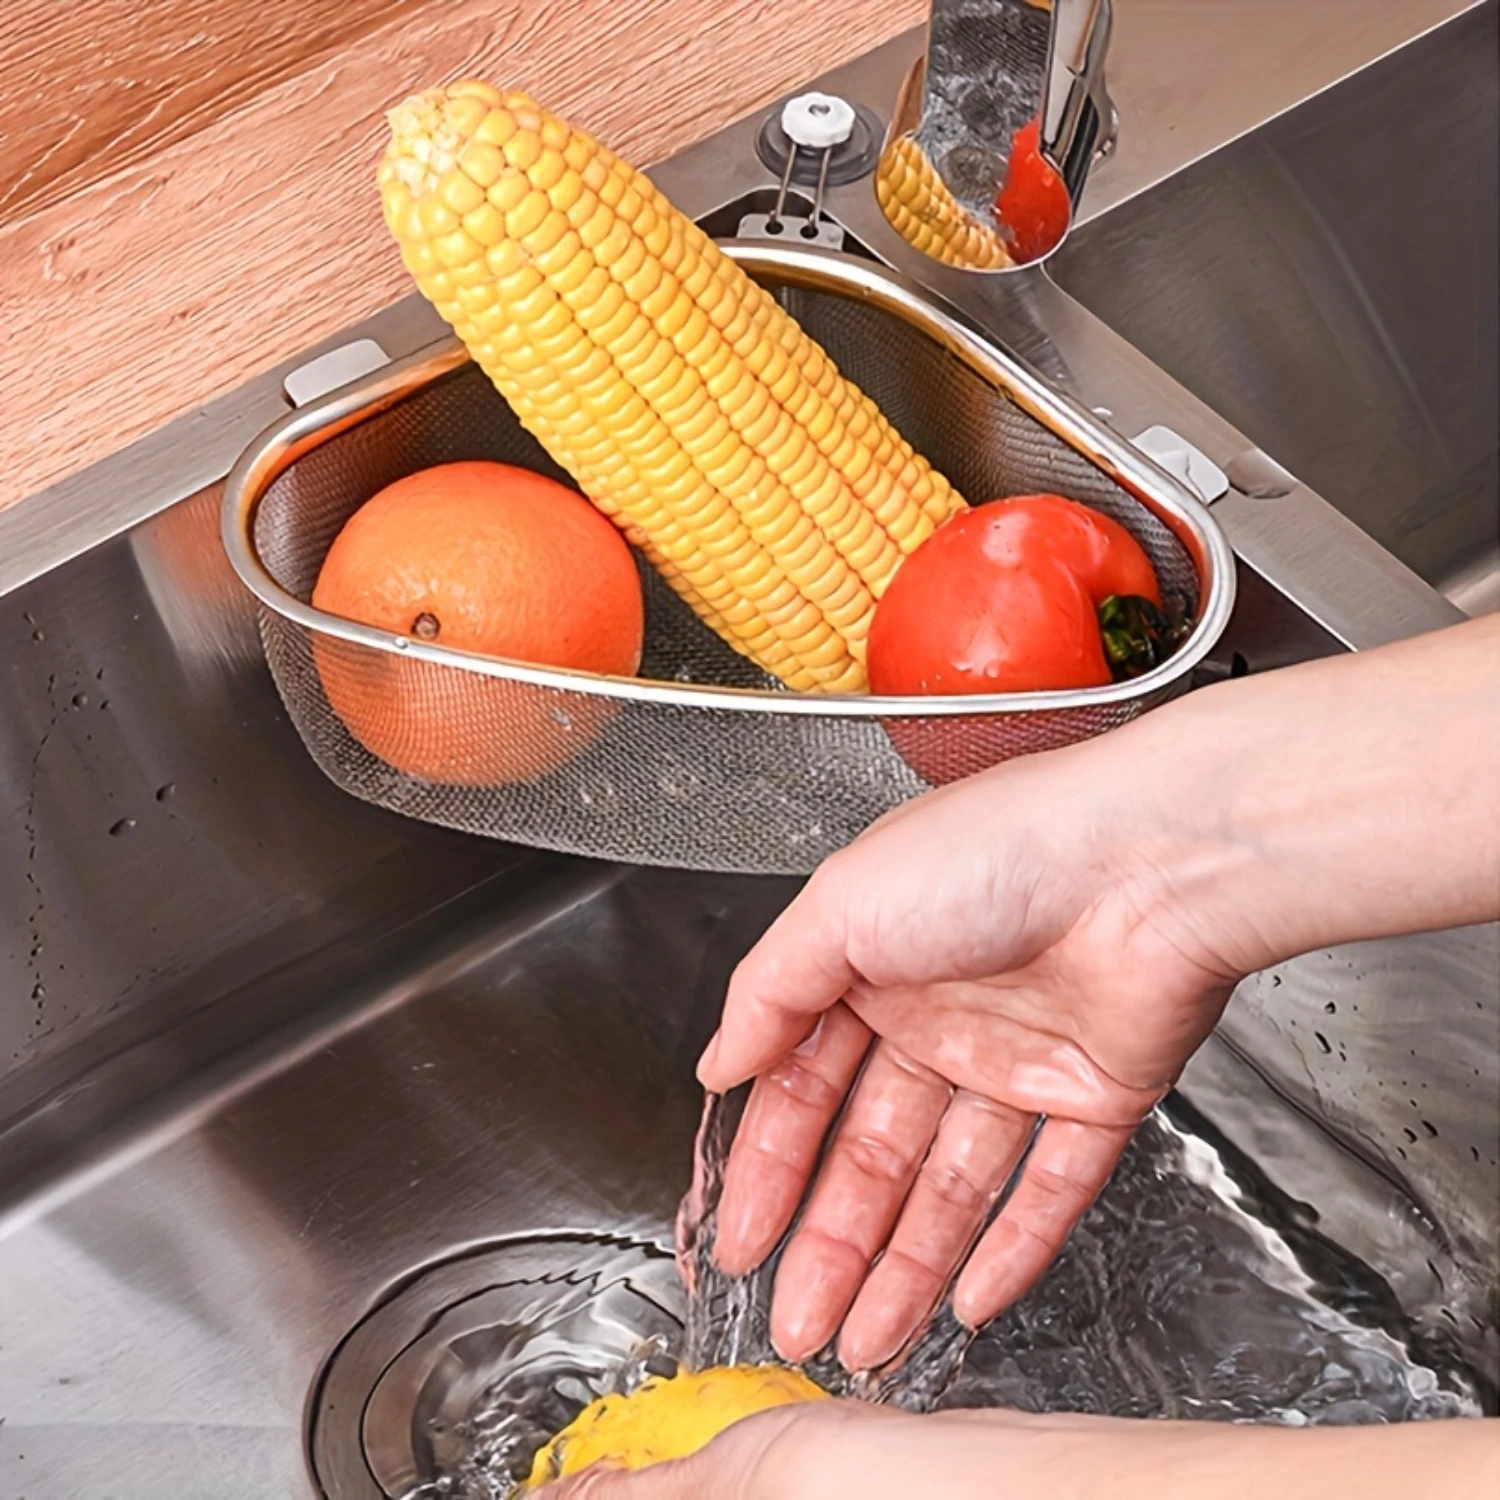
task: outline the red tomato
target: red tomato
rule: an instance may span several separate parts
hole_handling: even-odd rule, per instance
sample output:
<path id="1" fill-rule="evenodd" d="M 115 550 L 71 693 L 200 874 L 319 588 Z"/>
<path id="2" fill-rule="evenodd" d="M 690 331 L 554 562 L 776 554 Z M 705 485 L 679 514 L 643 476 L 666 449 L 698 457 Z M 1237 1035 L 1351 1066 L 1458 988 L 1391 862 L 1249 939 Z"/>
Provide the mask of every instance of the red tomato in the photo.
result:
<path id="1" fill-rule="evenodd" d="M 1061 177 L 1040 152 L 1040 120 L 1033 120 L 1015 134 L 1005 179 L 995 201 L 995 215 L 1008 236 L 1018 259 L 1026 263 L 1050 252 L 1062 240 L 1071 219 L 1071 201 Z"/>
<path id="2" fill-rule="evenodd" d="M 949 522 L 901 567 L 876 610 L 868 638 L 868 668 L 871 690 L 878 695 L 941 695 L 1037 691 L 1101 685 L 1111 680 L 1092 600 L 1078 577 L 1058 561 L 1011 563 L 987 548 L 987 527 L 963 525 L 984 513 L 973 512 Z"/>
<path id="3" fill-rule="evenodd" d="M 872 691 L 881 695 L 993 693 L 1067 689 L 1101 685 L 1110 681 L 1096 609 L 1110 595 L 1140 595 L 1160 604 L 1160 591 L 1149 561 L 1125 528 L 1085 506 L 1054 494 L 998 501 L 954 516 L 900 567 L 875 612 L 868 640 L 868 669 Z"/>
<path id="4" fill-rule="evenodd" d="M 1151 561 L 1134 538 L 1120 523 L 1088 506 L 1054 493 L 1013 497 L 982 508 L 991 518 L 991 535 L 1005 534 L 1020 556 L 1045 555 L 1057 558 L 1081 579 L 1095 607 L 1112 595 L 1145 597 L 1160 608 L 1163 599 Z"/>

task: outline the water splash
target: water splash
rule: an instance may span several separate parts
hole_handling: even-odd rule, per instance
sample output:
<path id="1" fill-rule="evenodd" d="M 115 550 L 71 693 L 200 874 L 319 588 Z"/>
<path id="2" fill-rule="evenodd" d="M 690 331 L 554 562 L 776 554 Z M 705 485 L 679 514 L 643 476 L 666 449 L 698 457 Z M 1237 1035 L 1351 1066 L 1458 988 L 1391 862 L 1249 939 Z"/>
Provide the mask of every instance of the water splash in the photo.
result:
<path id="1" fill-rule="evenodd" d="M 1253 1166 L 1237 1159 L 1231 1176 L 1217 1148 L 1159 1112 L 1140 1130 L 1111 1181 L 1039 1286 L 978 1335 L 963 1327 L 945 1300 L 931 1324 L 898 1360 L 879 1370 L 851 1377 L 827 1351 L 805 1368 L 831 1391 L 920 1411 L 959 1406 L 1303 1424 L 1399 1421 L 1479 1413 L 1476 1383 L 1451 1353 L 1426 1346 L 1379 1275 L 1337 1246 L 1312 1234 L 1295 1248 L 1256 1213 L 1263 1205 L 1236 1183 L 1256 1182 Z M 694 1183 L 679 1222 L 679 1256 L 689 1293 L 685 1356 L 690 1365 L 775 1359 L 768 1332 L 770 1290 L 782 1247 L 752 1276 L 735 1282 L 712 1265 L 714 1221 L 726 1152 L 743 1104 L 714 1099 L 705 1112 L 696 1154 Z"/>
<path id="2" fill-rule="evenodd" d="M 827 1389 L 916 1411 L 976 1406 L 1303 1425 L 1377 1423 L 1479 1414 L 1478 1383 L 1450 1351 L 1432 1346 L 1415 1330 L 1388 1286 L 1372 1269 L 1313 1231 L 1285 1234 L 1254 1166 L 1160 1110 L 1140 1130 L 1106 1189 L 1038 1287 L 977 1335 L 960 1324 L 946 1303 L 904 1355 L 884 1369 L 852 1377 L 826 1352 L 804 1368 Z M 621 1340 L 630 1276 L 580 1278 L 534 1288 L 532 1300 L 493 1342 L 483 1381 L 469 1390 L 460 1421 L 428 1415 L 419 1441 L 438 1476 L 409 1493 L 404 1500 L 508 1500 L 538 1446 L 598 1393 L 634 1389 L 648 1373 L 776 1359 L 769 1337 L 769 1302 L 781 1248 L 747 1278 L 728 1278 L 713 1265 L 713 1239 L 724 1165 L 743 1106 L 743 1096 L 708 1100 L 695 1149 L 693 1182 L 678 1219 L 677 1266 L 686 1295 L 681 1326 L 657 1288 L 654 1302 L 663 1319 L 647 1337 Z"/>
<path id="3" fill-rule="evenodd" d="M 456 1305 L 433 1324 L 444 1345 L 443 1357 L 415 1394 L 410 1450 L 420 1472 L 432 1476 L 405 1493 L 402 1500 L 507 1500 L 530 1474 L 536 1452 L 597 1396 L 634 1391 L 648 1376 L 675 1374 L 682 1322 L 681 1294 L 667 1256 L 656 1247 L 632 1243 L 559 1239 L 558 1252 L 593 1255 L 595 1268 L 575 1275 L 560 1266 L 557 1278 L 505 1282 Z M 599 1269 L 600 1254 L 616 1262 L 610 1269 Z M 441 1326 L 447 1317 L 457 1326 L 446 1334 Z"/>

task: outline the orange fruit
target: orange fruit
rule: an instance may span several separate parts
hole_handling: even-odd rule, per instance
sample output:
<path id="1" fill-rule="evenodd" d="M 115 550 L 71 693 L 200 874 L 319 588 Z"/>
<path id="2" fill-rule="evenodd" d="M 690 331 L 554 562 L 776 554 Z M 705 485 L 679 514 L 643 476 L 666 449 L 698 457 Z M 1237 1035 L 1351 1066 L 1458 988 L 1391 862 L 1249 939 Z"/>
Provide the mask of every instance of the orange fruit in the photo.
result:
<path id="1" fill-rule="evenodd" d="M 509 660 L 616 675 L 632 675 L 639 666 L 643 636 L 643 602 L 634 557 L 615 527 L 579 493 L 531 471 L 491 462 L 463 462 L 423 470 L 382 489 L 349 518 L 325 557 L 311 600 L 317 609 L 417 640 Z M 407 775 L 445 784 L 486 785 L 535 780 L 555 770 L 591 744 L 611 714 L 611 700 L 517 683 L 314 636 L 314 656 L 328 702 L 351 733 L 373 754 Z"/>

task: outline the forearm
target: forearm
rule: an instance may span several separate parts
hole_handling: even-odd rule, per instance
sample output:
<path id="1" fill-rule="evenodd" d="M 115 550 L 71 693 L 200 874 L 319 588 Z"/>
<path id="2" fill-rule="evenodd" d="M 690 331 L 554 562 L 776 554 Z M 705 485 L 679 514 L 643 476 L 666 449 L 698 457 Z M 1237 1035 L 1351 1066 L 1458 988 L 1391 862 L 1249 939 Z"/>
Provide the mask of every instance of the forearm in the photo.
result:
<path id="1" fill-rule="evenodd" d="M 1492 617 L 1370 653 L 1319 662 L 1214 687 L 1173 705 L 1126 731 L 1152 741 L 1151 758 L 1179 790 L 1194 836 L 1171 874 L 1185 910 L 1197 910 L 1218 929 L 1239 932 L 1246 971 L 1329 943 L 1485 921 L 1500 914 L 1500 620 Z"/>
<path id="2" fill-rule="evenodd" d="M 1296 954 L 1342 942 L 1500 917 L 1500 620 L 1488 620 L 1399 646 L 1207 688 L 1113 733 L 1054 753 L 1021 757 L 898 808 L 821 868 L 733 975 L 721 1028 L 700 1064 L 699 1079 L 717 1093 L 758 1078 L 726 1174 L 716 1246 L 725 1264 L 752 1266 L 784 1232 L 816 1176 L 801 1225 L 780 1265 L 772 1328 L 788 1347 L 815 1349 L 841 1325 L 841 1355 L 874 1364 L 894 1350 L 966 1255 L 955 1293 L 962 1316 L 981 1322 L 1025 1290 L 1106 1180 L 1129 1135 L 1209 1033 L 1240 978 Z M 1004 1212 L 981 1235 L 981 1209 L 1003 1187 L 1040 1116 L 1046 1118 Z"/>
<path id="3" fill-rule="evenodd" d="M 552 1500 L 821 1500 L 858 1494 L 864 1500 L 1087 1500 L 1410 1500 L 1473 1500 L 1500 1494 L 1500 1421 L 1463 1419 L 1371 1427 L 1303 1429 L 1062 1414 L 1030 1415 L 995 1409 L 920 1416 L 854 1402 L 830 1402 L 782 1409 L 743 1420 L 689 1459 L 636 1471 L 593 1471 L 544 1493 Z"/>
<path id="4" fill-rule="evenodd" d="M 1047 1495 L 1050 1500 L 1315 1500 L 1357 1495 L 1360 1500 L 1469 1500 L 1500 1493 L 1500 1420 L 1453 1420 L 1370 1427 L 1310 1429 L 1059 1416 L 1021 1419 L 992 1412 L 964 1412 L 922 1420 L 950 1428 L 923 1433 L 923 1444 L 932 1454 L 924 1470 L 932 1483 L 921 1491 L 953 1500 L 990 1500 L 1004 1476 L 1008 1493 Z"/>

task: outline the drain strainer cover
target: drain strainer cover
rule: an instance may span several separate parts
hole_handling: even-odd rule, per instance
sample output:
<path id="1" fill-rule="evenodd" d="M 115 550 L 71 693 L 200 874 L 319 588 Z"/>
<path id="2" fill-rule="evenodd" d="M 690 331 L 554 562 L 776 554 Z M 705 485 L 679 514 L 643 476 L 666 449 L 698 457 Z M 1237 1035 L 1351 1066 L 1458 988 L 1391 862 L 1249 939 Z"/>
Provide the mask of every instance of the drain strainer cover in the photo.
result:
<path id="1" fill-rule="evenodd" d="M 534 1449 L 596 1396 L 615 1388 L 627 1367 L 671 1369 L 682 1326 L 683 1292 L 671 1254 L 653 1244 L 583 1235 L 552 1235 L 509 1241 L 436 1264 L 411 1279 L 356 1326 L 330 1357 L 320 1378 L 308 1442 L 314 1474 L 329 1500 L 417 1500 L 440 1495 L 452 1500 L 493 1500 L 528 1471 Z"/>

